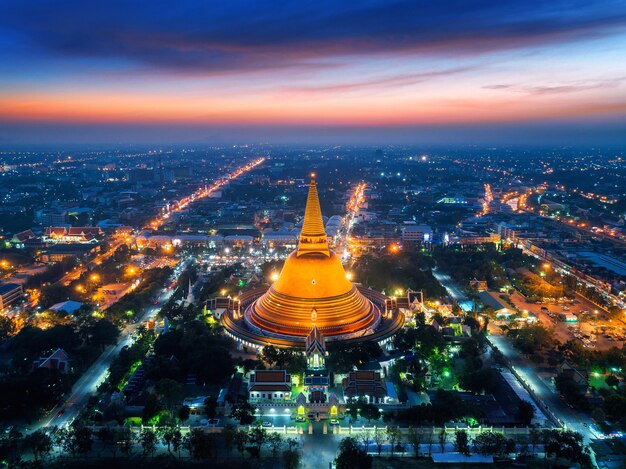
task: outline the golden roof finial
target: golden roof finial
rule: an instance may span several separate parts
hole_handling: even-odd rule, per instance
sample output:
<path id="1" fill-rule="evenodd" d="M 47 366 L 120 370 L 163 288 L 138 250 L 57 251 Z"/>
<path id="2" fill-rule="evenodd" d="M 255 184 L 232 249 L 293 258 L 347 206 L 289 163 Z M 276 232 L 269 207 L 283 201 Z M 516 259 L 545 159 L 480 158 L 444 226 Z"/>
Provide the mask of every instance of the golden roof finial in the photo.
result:
<path id="1" fill-rule="evenodd" d="M 319 202 L 315 179 L 315 173 L 311 173 L 311 177 L 304 218 L 297 251 L 297 258 L 302 255 L 315 253 L 324 255 L 330 257 L 322 215 Z"/>

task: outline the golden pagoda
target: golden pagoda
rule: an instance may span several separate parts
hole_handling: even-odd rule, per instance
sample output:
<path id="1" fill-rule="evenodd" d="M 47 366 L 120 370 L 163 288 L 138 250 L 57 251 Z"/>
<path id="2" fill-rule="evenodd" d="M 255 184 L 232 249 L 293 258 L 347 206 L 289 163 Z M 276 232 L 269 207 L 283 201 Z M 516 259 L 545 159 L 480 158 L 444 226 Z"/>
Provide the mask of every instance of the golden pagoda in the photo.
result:
<path id="1" fill-rule="evenodd" d="M 329 249 L 323 222 L 314 174 L 312 174 L 302 228 L 297 249 L 287 257 L 279 277 L 272 286 L 246 310 L 246 320 L 253 329 L 265 331 L 283 336 L 293 336 L 305 338 L 315 326 L 327 337 L 348 335 L 377 326 L 381 318 L 380 310 L 353 285 L 347 278 L 339 257 Z"/>

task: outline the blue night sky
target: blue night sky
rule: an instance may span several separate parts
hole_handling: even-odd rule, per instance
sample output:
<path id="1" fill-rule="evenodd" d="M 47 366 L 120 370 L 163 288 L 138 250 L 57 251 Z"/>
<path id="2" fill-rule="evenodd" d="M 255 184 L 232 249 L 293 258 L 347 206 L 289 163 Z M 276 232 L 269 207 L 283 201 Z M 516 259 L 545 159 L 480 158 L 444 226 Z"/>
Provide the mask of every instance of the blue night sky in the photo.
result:
<path id="1" fill-rule="evenodd" d="M 626 143 L 626 1 L 470 1 L 442 2 L 364 1 L 355 2 L 209 1 L 172 2 L 4 0 L 0 22 L 0 145 L 62 143 L 147 143 L 278 142 L 537 143 Z"/>

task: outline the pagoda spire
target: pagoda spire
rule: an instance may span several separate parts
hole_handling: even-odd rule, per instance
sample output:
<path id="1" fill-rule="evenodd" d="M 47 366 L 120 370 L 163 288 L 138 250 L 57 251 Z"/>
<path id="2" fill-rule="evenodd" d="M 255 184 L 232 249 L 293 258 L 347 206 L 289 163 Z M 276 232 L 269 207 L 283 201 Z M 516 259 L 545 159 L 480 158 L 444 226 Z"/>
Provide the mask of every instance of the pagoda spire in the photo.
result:
<path id="1" fill-rule="evenodd" d="M 297 257 L 308 254 L 321 254 L 330 257 L 330 253 L 327 242 L 319 201 L 314 172 L 311 177 L 304 218 L 297 251 Z"/>

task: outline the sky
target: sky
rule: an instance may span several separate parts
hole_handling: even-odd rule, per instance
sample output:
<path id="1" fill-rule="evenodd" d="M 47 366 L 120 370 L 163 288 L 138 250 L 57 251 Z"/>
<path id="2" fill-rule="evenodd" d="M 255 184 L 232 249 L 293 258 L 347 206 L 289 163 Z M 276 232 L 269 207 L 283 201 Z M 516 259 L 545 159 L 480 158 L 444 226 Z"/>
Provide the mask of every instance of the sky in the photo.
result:
<path id="1" fill-rule="evenodd" d="M 345 143 L 545 143 L 626 144 L 626 0 L 568 1 L 392 1 L 241 1 L 1 0 L 0 29 L 0 145 L 63 143 L 206 143 L 218 142 Z"/>

